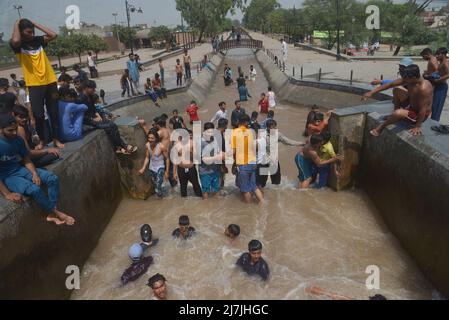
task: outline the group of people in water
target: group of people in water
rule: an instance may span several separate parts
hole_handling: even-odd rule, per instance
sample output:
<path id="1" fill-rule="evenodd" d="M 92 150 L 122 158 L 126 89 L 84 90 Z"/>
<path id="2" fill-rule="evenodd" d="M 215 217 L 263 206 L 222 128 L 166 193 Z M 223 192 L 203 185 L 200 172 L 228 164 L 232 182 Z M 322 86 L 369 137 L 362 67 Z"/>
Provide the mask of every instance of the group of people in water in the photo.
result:
<path id="1" fill-rule="evenodd" d="M 150 225 L 146 224 L 141 227 L 140 233 L 142 242 L 133 244 L 129 249 L 128 254 L 132 264 L 125 270 L 120 279 L 122 287 L 131 282 L 135 281 L 148 272 L 149 267 L 154 263 L 153 257 L 148 254 L 149 249 L 154 247 L 159 243 L 159 239 L 153 239 L 153 233 Z M 251 240 L 248 245 L 248 252 L 242 254 L 235 264 L 250 276 L 259 276 L 262 280 L 267 281 L 270 273 L 268 265 L 262 257 L 262 243 L 257 240 Z M 196 229 L 190 225 L 190 220 L 188 216 L 184 215 L 179 217 L 179 227 L 172 232 L 172 238 L 184 241 L 191 239 L 196 233 Z M 148 285 L 153 291 L 155 300 L 165 300 L 168 298 L 166 282 L 166 278 L 160 274 L 156 274 L 148 280 Z M 225 228 L 224 235 L 229 238 L 233 243 L 240 235 L 241 230 L 239 225 L 231 224 Z"/>

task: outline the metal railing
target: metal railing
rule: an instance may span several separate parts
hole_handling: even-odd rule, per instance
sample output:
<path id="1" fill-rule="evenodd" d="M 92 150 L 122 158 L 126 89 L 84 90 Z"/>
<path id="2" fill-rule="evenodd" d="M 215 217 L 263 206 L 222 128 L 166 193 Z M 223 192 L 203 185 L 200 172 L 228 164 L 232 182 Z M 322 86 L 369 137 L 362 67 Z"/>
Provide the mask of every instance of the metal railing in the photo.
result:
<path id="1" fill-rule="evenodd" d="M 238 40 L 228 40 L 224 41 L 219 44 L 219 49 L 220 51 L 238 48 L 261 49 L 262 49 L 263 46 L 263 42 L 259 40 L 249 39 L 240 39 L 240 41 Z"/>

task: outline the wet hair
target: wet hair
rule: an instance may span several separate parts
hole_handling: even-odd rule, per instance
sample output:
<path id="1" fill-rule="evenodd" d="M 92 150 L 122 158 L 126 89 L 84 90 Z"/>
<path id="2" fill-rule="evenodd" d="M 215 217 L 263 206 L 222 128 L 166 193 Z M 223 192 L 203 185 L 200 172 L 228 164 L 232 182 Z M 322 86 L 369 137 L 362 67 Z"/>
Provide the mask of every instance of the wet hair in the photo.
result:
<path id="1" fill-rule="evenodd" d="M 267 115 L 268 118 L 274 118 L 274 116 L 275 114 L 273 110 L 270 110 Z"/>
<path id="2" fill-rule="evenodd" d="M 235 224 L 232 224 L 228 226 L 228 230 L 231 235 L 235 237 L 238 237 L 240 234 L 240 228 L 239 226 Z"/>
<path id="3" fill-rule="evenodd" d="M 96 82 L 92 80 L 87 80 L 89 81 L 85 81 L 83 85 L 85 87 L 83 88 L 96 89 L 97 87 Z"/>
<path id="4" fill-rule="evenodd" d="M 27 108 L 22 105 L 17 104 L 15 104 L 12 111 L 15 116 L 20 116 L 26 117 L 24 116 L 29 117 L 29 112 Z"/>
<path id="5" fill-rule="evenodd" d="M 224 129 L 228 127 L 229 121 L 227 119 L 221 118 L 223 119 L 219 119 L 218 124 L 218 128 L 220 129 Z"/>
<path id="6" fill-rule="evenodd" d="M 236 100 L 235 103 L 236 107 L 237 105 L 238 104 L 242 101 L 238 100 Z"/>
<path id="7" fill-rule="evenodd" d="M 156 129 L 152 128 L 154 129 L 150 129 L 147 136 L 148 138 L 151 134 L 152 135 L 155 137 L 156 141 L 156 143 L 159 143 L 160 141 L 160 137 Z"/>
<path id="8" fill-rule="evenodd" d="M 448 52 L 448 49 L 445 47 L 441 47 L 443 48 L 439 48 L 437 51 L 437 54 L 442 54 L 446 56 L 447 56 Z"/>
<path id="9" fill-rule="evenodd" d="M 161 127 L 164 128 L 166 127 L 166 120 L 165 120 L 161 117 L 160 117 L 156 124 Z"/>
<path id="10" fill-rule="evenodd" d="M 388 299 L 384 296 L 380 294 L 376 294 L 376 295 L 369 297 L 369 300 L 386 300 Z"/>
<path id="11" fill-rule="evenodd" d="M 219 107 L 223 107 L 225 104 L 226 106 L 226 102 L 223 101 L 219 103 Z"/>
<path id="12" fill-rule="evenodd" d="M 246 114 L 244 114 L 240 116 L 239 121 L 240 124 L 249 123 L 250 121 L 250 117 Z"/>
<path id="13" fill-rule="evenodd" d="M 421 56 L 425 55 L 432 54 L 432 50 L 430 48 L 426 48 L 422 50 L 420 54 Z"/>
<path id="14" fill-rule="evenodd" d="M 24 32 L 25 29 L 32 29 L 34 33 L 35 27 L 34 25 L 30 20 L 26 19 L 21 19 L 19 23 L 19 30 L 21 33 Z"/>
<path id="15" fill-rule="evenodd" d="M 321 135 L 317 135 L 315 134 L 311 136 L 310 141 L 311 145 L 315 146 L 316 145 L 323 143 L 323 137 Z"/>
<path id="16" fill-rule="evenodd" d="M 0 78 L 0 88 L 4 88 L 9 87 L 9 80 L 6 78 Z"/>
<path id="17" fill-rule="evenodd" d="M 17 122 L 13 115 L 11 114 L 5 114 L 1 116 L 0 117 L 0 129 L 3 129 L 9 127 L 14 124 L 17 124 Z"/>
<path id="18" fill-rule="evenodd" d="M 261 242 L 257 240 L 251 240 L 253 241 L 249 242 L 248 247 L 249 252 L 253 252 L 257 251 L 262 250 L 263 247 Z"/>
<path id="19" fill-rule="evenodd" d="M 403 70 L 400 73 L 402 78 L 417 79 L 421 77 L 421 74 L 420 69 L 418 65 L 413 64 L 409 66 L 408 66 Z"/>
<path id="20" fill-rule="evenodd" d="M 215 129 L 215 125 L 211 122 L 208 122 L 204 124 L 204 131 L 211 129 Z"/>
<path id="21" fill-rule="evenodd" d="M 326 144 L 330 141 L 332 136 L 329 130 L 326 130 L 322 132 L 321 135 L 323 139 L 323 142 Z"/>
<path id="22" fill-rule="evenodd" d="M 260 114 L 256 111 L 253 111 L 251 115 L 251 119 L 257 119 L 259 115 Z"/>
<path id="23" fill-rule="evenodd" d="M 162 275 L 158 273 L 159 274 L 157 274 L 153 276 L 148 280 L 148 284 L 147 285 L 153 289 L 155 283 L 156 283 L 160 281 L 166 282 L 166 278 Z"/>
<path id="24" fill-rule="evenodd" d="M 179 225 L 182 226 L 186 226 L 190 225 L 190 220 L 188 216 L 186 215 L 182 215 L 184 216 L 180 216 L 179 221 Z"/>

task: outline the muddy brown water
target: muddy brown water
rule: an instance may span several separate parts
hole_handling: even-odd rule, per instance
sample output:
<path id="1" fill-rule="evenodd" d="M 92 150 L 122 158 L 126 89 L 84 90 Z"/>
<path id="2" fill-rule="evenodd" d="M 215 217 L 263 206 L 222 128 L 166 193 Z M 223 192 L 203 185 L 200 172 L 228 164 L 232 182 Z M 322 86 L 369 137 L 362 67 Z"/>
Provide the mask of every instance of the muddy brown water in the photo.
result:
<path id="1" fill-rule="evenodd" d="M 146 284 L 149 277 L 159 272 L 168 279 L 168 299 L 318 299 L 306 293 L 305 288 L 313 285 L 329 291 L 363 300 L 377 293 L 383 294 L 390 299 L 430 299 L 437 294 L 386 226 L 378 212 L 363 190 L 353 190 L 337 193 L 330 190 L 313 190 L 301 191 L 297 189 L 297 169 L 293 159 L 299 149 L 281 145 L 279 151 L 283 180 L 281 186 L 274 187 L 269 185 L 265 193 L 267 204 L 261 207 L 255 204 L 247 205 L 242 202 L 232 175 L 227 176 L 225 197 L 218 196 L 207 201 L 193 198 L 181 199 L 178 188 L 171 190 L 167 198 L 160 200 L 152 197 L 147 201 L 123 200 L 82 271 L 81 288 L 72 295 L 72 299 L 151 299 L 153 294 Z M 119 289 L 119 278 L 130 263 L 127 253 L 132 244 L 140 241 L 139 230 L 144 223 L 150 223 L 155 238 L 160 238 L 160 244 L 150 251 L 156 261 L 144 276 L 134 283 Z M 247 276 L 235 267 L 236 259 L 246 250 L 248 242 L 253 239 L 258 239 L 264 244 L 263 255 L 270 267 L 271 275 L 268 282 L 262 282 L 257 278 Z M 249 90 L 253 98 L 243 104 L 248 112 L 256 110 L 260 93 L 266 91 L 268 83 L 254 57 L 248 50 L 231 50 L 225 60 L 236 71 L 238 66 L 242 66 L 247 75 L 251 63 L 258 71 L 257 82 L 249 84 Z M 301 141 L 308 109 L 300 106 L 281 103 L 275 111 L 279 129 L 290 138 Z M 236 87 L 225 87 L 220 75 L 214 83 L 208 101 L 201 107 L 200 118 L 207 122 L 217 110 L 219 101 L 227 101 L 229 114 L 238 95 Z M 171 233 L 177 226 L 178 216 L 188 214 L 198 234 L 192 239 L 184 243 L 171 238 Z M 368 290 L 365 284 L 367 277 L 366 268 L 372 264 L 380 268 L 380 290 Z M 231 223 L 239 224 L 243 232 L 234 244 L 224 237 L 224 228 Z M 189 187 L 189 195 L 194 191 Z"/>

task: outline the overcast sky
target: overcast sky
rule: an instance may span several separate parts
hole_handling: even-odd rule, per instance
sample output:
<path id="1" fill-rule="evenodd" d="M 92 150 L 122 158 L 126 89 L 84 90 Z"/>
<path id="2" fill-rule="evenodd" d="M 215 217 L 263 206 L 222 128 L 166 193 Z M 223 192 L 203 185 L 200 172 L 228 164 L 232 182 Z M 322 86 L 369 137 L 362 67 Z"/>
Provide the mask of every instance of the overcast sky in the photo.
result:
<path id="1" fill-rule="evenodd" d="M 22 16 L 35 20 L 50 27 L 58 32 L 58 26 L 64 25 L 67 17 L 65 10 L 67 6 L 75 4 L 79 6 L 81 13 L 81 21 L 101 25 L 110 25 L 114 20 L 112 13 L 115 12 L 119 13 L 118 22 L 126 21 L 125 8 L 125 0 L 0 0 L 0 31 L 5 33 L 5 39 L 9 38 L 11 33 L 14 22 L 18 17 L 18 13 L 12 8 L 16 4 L 23 5 Z M 163 25 L 175 26 L 181 23 L 180 13 L 176 11 L 175 0 L 131 0 L 129 1 L 137 7 L 142 7 L 144 13 L 140 14 L 136 13 L 132 15 L 132 23 L 146 23 L 150 25 Z M 282 7 L 289 8 L 295 6 L 300 7 L 303 1 L 301 0 L 278 0 Z M 449 3 L 449 0 L 435 0 L 436 3 Z M 236 16 L 241 19 L 241 13 Z M 402 2 L 406 0 L 397 0 L 397 2 Z"/>

